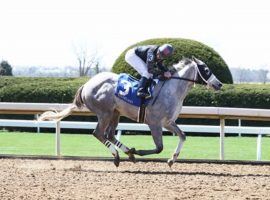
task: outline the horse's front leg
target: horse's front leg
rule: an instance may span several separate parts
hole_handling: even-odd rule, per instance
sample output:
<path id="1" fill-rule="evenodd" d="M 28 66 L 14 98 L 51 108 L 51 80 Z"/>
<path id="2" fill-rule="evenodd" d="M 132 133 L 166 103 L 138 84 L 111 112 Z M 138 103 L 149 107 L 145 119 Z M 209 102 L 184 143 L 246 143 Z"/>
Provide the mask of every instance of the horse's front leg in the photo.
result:
<path id="1" fill-rule="evenodd" d="M 150 128 L 153 139 L 156 146 L 156 148 L 151 150 L 137 150 L 133 149 L 135 154 L 142 156 L 147 155 L 153 154 L 157 154 L 161 152 L 163 149 L 162 132 L 162 128 L 161 126 L 153 125 L 149 125 L 149 129 Z"/>
<path id="2" fill-rule="evenodd" d="M 185 141 L 186 139 L 186 137 L 183 131 L 179 128 L 175 122 L 174 122 L 170 124 L 165 126 L 165 128 L 169 130 L 170 132 L 175 133 L 179 136 L 179 142 L 171 159 L 168 160 L 168 165 L 171 167 L 174 163 L 178 157 Z"/>

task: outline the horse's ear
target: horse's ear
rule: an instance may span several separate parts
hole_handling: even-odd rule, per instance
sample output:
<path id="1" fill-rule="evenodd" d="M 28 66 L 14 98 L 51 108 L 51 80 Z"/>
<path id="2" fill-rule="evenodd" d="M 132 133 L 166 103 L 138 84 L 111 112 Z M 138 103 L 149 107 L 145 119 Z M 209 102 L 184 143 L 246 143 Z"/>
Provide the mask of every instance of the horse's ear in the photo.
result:
<path id="1" fill-rule="evenodd" d="M 198 63 L 198 59 L 194 56 L 192 54 L 192 60 L 197 63 Z"/>
<path id="2" fill-rule="evenodd" d="M 195 56 L 191 56 L 192 60 L 196 62 L 198 60 Z"/>
<path id="3" fill-rule="evenodd" d="M 200 60 L 198 59 L 194 56 L 192 56 L 192 60 L 198 65 L 203 65 L 204 63 Z"/>

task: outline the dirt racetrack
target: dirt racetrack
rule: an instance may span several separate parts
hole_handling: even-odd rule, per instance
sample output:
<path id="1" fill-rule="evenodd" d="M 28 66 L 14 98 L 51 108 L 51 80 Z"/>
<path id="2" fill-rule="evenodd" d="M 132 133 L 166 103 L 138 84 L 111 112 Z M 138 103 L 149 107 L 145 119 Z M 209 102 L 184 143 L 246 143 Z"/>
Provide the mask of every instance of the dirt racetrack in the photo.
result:
<path id="1" fill-rule="evenodd" d="M 154 162 L 138 162 L 135 164 L 128 162 L 121 162 L 119 168 L 115 167 L 112 162 L 104 161 L 52 160 L 10 159 L 0 159 L 0 200 L 11 199 L 9 200 L 18 199 L 93 199 L 153 199 L 157 200 L 162 199 L 270 199 L 270 166 L 247 165 L 207 164 L 177 163 L 170 169 L 164 161 L 160 163 Z"/>

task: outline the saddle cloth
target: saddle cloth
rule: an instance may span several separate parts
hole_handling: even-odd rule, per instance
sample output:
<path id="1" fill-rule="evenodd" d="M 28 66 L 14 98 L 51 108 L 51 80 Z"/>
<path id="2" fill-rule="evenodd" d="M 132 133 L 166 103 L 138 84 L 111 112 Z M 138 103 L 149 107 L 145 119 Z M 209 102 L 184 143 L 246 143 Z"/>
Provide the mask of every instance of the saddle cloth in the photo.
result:
<path id="1" fill-rule="evenodd" d="M 120 73 L 119 76 L 116 89 L 115 91 L 115 95 L 119 98 L 128 103 L 135 106 L 140 107 L 143 99 L 137 96 L 137 91 L 139 86 L 139 82 L 137 79 L 130 75 L 125 73 Z M 143 104 L 147 105 L 151 99 L 147 99 L 149 100 L 144 100 Z M 153 91 L 153 83 L 150 90 L 151 94 Z"/>

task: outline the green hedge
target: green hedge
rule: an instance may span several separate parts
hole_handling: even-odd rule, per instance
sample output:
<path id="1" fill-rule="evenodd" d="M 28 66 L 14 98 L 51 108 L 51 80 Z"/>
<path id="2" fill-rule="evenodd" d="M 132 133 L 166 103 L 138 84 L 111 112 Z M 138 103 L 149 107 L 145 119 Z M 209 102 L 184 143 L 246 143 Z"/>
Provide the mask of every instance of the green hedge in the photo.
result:
<path id="1" fill-rule="evenodd" d="M 88 78 L 32 78 L 10 77 L 0 77 L 0 102 L 24 102 L 57 103 L 67 103 L 72 102 L 74 95 L 78 88 L 88 80 Z"/>
<path id="2" fill-rule="evenodd" d="M 172 66 L 173 63 L 177 63 L 182 57 L 186 57 L 191 58 L 193 55 L 205 62 L 208 66 L 219 79 L 222 83 L 233 83 L 232 76 L 230 71 L 227 65 L 220 55 L 213 49 L 202 43 L 193 40 L 177 38 L 161 38 L 159 39 L 152 39 L 140 42 L 127 48 L 118 58 L 115 62 L 113 66 L 112 71 L 116 73 L 121 73 L 125 72 L 133 75 L 138 77 L 137 72 L 126 63 L 124 59 L 126 51 L 131 48 L 135 46 L 151 44 L 162 45 L 160 44 L 168 43 L 173 45 L 175 49 L 173 56 L 164 63 L 168 66 Z"/>
<path id="3" fill-rule="evenodd" d="M 216 92 L 212 90 L 208 90 L 201 86 L 196 86 L 196 88 L 192 89 L 185 100 L 183 105 L 190 106 L 205 106 L 224 107 L 228 107 L 251 108 L 261 108 L 270 109 L 270 88 L 268 84 L 260 85 L 262 84 L 238 84 L 234 85 L 230 84 L 225 84 L 221 91 Z"/>
<path id="4" fill-rule="evenodd" d="M 22 102 L 67 103 L 71 103 L 78 88 L 88 80 L 88 78 L 30 78 L 8 77 L 0 77 L 0 102 Z M 215 92 L 202 86 L 196 85 L 196 87 L 191 90 L 184 102 L 184 105 L 189 106 L 209 106 L 232 107 L 259 108 L 270 108 L 270 88 L 268 84 L 263 85 L 259 84 L 225 84 L 221 91 Z"/>

